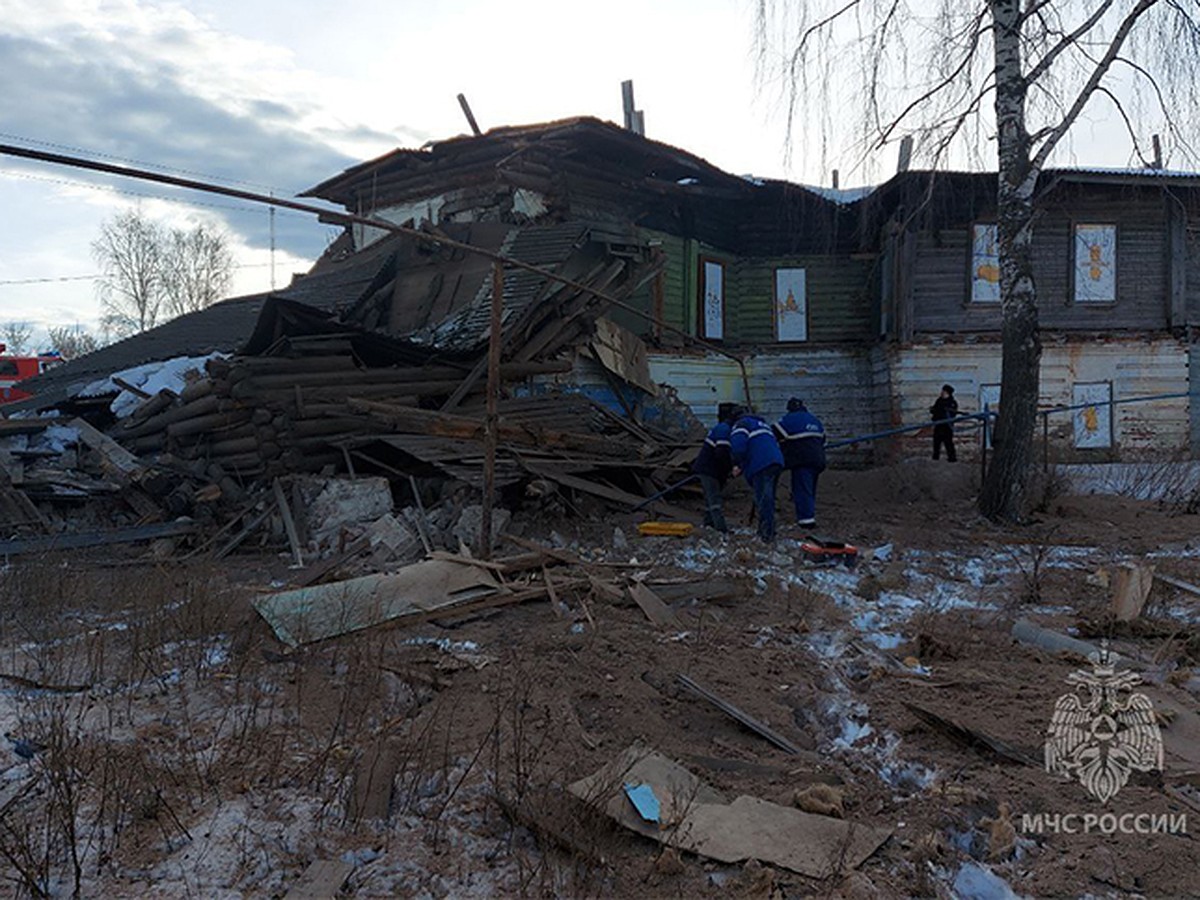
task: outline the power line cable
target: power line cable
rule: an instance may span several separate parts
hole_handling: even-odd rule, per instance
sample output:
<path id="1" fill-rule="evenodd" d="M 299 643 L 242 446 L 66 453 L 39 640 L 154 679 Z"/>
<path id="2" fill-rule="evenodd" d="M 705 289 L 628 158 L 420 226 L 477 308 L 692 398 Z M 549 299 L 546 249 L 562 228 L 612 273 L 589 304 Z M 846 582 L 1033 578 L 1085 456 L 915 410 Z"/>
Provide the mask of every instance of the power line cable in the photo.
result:
<path id="1" fill-rule="evenodd" d="M 27 137 L 10 133 L 0 132 L 0 137 L 33 145 L 47 147 L 87 155 L 95 158 L 123 162 L 167 172 L 172 172 L 227 183 L 259 188 L 282 193 L 288 193 L 274 186 L 249 181 L 227 178 L 193 170 L 184 169 L 101 152 L 85 148 Z"/>
<path id="2" fill-rule="evenodd" d="M 151 199 L 188 206 L 195 206 L 260 214 L 262 210 L 255 206 L 245 205 L 221 204 L 151 193 L 126 190 L 109 185 L 90 182 L 51 178 L 8 169 L 0 169 L 0 174 L 9 177 L 36 181 L 65 186 L 82 188 L 132 197 Z M 311 216 L 296 212 L 284 211 L 283 215 L 300 219 L 311 220 Z"/>
<path id="3" fill-rule="evenodd" d="M 101 278 L 102 274 L 85 275 L 44 277 L 21 279 L 0 279 L 0 286 L 19 285 L 79 281 L 94 280 Z M 262 263 L 253 263 L 233 264 L 232 269 L 264 268 L 272 265 L 271 261 Z"/>

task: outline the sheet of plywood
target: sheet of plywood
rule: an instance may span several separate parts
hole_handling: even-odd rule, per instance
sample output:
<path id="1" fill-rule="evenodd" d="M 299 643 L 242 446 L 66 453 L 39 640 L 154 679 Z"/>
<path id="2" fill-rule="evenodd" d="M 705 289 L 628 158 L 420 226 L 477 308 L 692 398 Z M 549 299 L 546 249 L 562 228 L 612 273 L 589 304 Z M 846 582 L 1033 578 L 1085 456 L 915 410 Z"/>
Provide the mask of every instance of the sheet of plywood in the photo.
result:
<path id="1" fill-rule="evenodd" d="M 507 591 L 485 570 L 442 560 L 428 560 L 405 567 L 393 573 L 373 575 L 266 595 L 255 600 L 253 606 L 269 623 L 281 641 L 291 646 L 317 641 L 406 617 L 444 609 Z"/>

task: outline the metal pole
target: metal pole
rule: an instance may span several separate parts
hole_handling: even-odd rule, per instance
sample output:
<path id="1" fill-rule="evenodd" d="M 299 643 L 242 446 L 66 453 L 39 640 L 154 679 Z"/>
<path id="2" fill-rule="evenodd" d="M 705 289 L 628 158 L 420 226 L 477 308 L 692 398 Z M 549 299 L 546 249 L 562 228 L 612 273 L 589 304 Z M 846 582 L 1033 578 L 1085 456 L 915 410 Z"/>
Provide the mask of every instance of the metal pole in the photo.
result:
<path id="1" fill-rule="evenodd" d="M 989 405 L 985 402 L 983 409 L 984 416 L 981 431 L 981 479 L 986 478 L 989 425 Z"/>
<path id="2" fill-rule="evenodd" d="M 488 351 L 486 407 L 486 419 L 484 439 L 484 450 L 483 491 L 480 522 L 479 557 L 484 560 L 490 559 L 492 548 L 492 513 L 495 489 L 495 460 L 498 438 L 498 395 L 500 379 L 501 331 L 503 306 L 504 270 L 501 263 L 494 262 L 492 276 L 493 283 Z"/>

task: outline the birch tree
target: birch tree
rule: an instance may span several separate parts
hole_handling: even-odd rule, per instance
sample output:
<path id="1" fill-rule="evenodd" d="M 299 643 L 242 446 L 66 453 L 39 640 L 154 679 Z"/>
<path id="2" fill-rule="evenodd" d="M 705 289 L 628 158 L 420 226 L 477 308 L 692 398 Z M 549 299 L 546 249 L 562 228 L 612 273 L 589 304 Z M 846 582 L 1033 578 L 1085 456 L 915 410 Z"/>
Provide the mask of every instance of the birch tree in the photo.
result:
<path id="1" fill-rule="evenodd" d="M 171 231 L 164 256 L 162 279 L 164 310 L 169 318 L 202 310 L 223 297 L 232 280 L 233 260 L 225 234 L 201 223 L 189 231 L 178 229 Z"/>
<path id="2" fill-rule="evenodd" d="M 789 135 L 817 130 L 818 140 L 793 139 L 796 145 L 828 155 L 831 135 L 852 133 L 846 143 L 865 156 L 905 136 L 914 137 L 914 159 L 934 170 L 950 160 L 998 169 L 997 221 L 1002 317 L 1001 415 L 996 424 L 994 458 L 980 496 L 980 509 L 992 519 L 1018 520 L 1022 513 L 1031 471 L 1041 352 L 1032 252 L 1039 175 L 1085 114 L 1121 123 L 1133 158 L 1145 162 L 1145 135 L 1163 131 L 1168 151 L 1191 159 L 1189 138 L 1199 103 L 1193 72 L 1200 57 L 1200 5 L 1194 0 L 886 0 L 757 0 L 757 45 L 761 82 L 781 87 Z M 853 105 L 853 119 L 839 119 Z"/>
<path id="3" fill-rule="evenodd" d="M 24 354 L 33 335 L 33 330 L 28 322 L 9 321 L 0 327 L 0 341 L 4 344 L 9 355 L 20 356 Z"/>
<path id="4" fill-rule="evenodd" d="M 126 336 L 153 328 L 157 323 L 163 302 L 163 229 L 139 210 L 131 210 L 119 214 L 113 219 L 102 224 L 100 234 L 92 246 L 93 255 L 101 270 L 97 285 L 104 325 L 119 336 Z"/>
<path id="5" fill-rule="evenodd" d="M 48 328 L 48 334 L 51 346 L 64 360 L 71 360 L 95 351 L 101 346 L 101 342 L 92 334 L 78 325 L 73 326 L 52 326 Z"/>
<path id="6" fill-rule="evenodd" d="M 231 283 L 234 263 L 227 236 L 223 231 L 201 223 L 189 230 L 179 228 L 169 229 L 148 218 L 139 209 L 122 213 L 102 225 L 100 236 L 92 245 L 93 254 L 102 271 L 97 283 L 104 327 L 120 337 L 142 332 L 176 316 L 203 309 L 222 298 Z"/>

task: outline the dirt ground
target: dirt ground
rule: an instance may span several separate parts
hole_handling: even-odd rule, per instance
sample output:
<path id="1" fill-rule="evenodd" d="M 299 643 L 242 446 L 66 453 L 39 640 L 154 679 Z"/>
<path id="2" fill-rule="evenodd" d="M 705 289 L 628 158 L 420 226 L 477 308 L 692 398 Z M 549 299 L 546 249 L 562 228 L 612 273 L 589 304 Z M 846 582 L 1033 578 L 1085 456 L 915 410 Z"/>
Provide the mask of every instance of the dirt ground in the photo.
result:
<path id="1" fill-rule="evenodd" d="M 0 727 L 0 892 L 97 897 L 283 897 L 315 859 L 345 862 L 345 896 L 796 897 L 1185 897 L 1199 894 L 1200 740 L 1196 678 L 1198 598 L 1158 583 L 1140 620 L 1118 627 L 1107 617 L 1109 591 L 1094 573 L 1125 560 L 1148 561 L 1177 578 L 1200 584 L 1199 520 L 1144 501 L 1049 495 L 1031 525 L 999 529 L 974 512 L 974 467 L 920 461 L 863 472 L 828 472 L 820 484 L 819 533 L 877 551 L 853 569 L 806 566 L 781 488 L 781 538 L 770 548 L 753 538 L 745 486 L 729 489 L 730 537 L 640 538 L 635 519 L 577 502 L 583 515 L 551 521 L 518 513 L 512 530 L 585 559 L 589 587 L 460 621 L 378 629 L 291 651 L 249 606 L 253 596 L 288 584 L 287 560 L 275 554 L 187 565 L 77 556 L 14 562 L 0 573 Z M 662 752 L 723 792 L 791 805 L 798 791 L 824 784 L 846 820 L 893 829 L 891 838 L 857 870 L 835 869 L 819 880 L 756 862 L 721 864 L 632 835 L 562 790 L 636 744 Z M 1013 642 L 1010 628 L 1020 618 L 1091 640 L 1104 637 L 1141 675 L 1163 723 L 1164 771 L 1136 774 L 1106 807 L 1041 764 L 1046 729 L 1069 674 L 1087 663 Z M 1027 833 L 1021 816 L 1103 812 L 1189 815 L 1189 834 Z M 679 628 L 655 626 L 620 587 L 642 575 L 652 582 L 733 583 L 731 597 L 674 600 Z M 779 732 L 802 750 L 790 755 L 678 686 L 687 675 Z M 921 709 L 1002 742 L 1008 753 L 933 723 Z"/>

